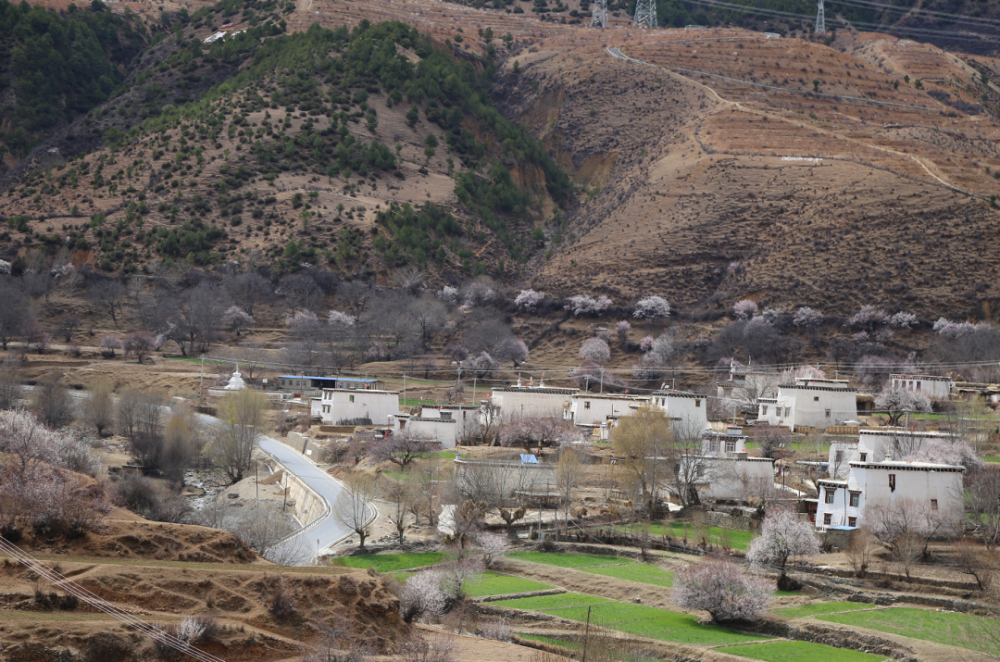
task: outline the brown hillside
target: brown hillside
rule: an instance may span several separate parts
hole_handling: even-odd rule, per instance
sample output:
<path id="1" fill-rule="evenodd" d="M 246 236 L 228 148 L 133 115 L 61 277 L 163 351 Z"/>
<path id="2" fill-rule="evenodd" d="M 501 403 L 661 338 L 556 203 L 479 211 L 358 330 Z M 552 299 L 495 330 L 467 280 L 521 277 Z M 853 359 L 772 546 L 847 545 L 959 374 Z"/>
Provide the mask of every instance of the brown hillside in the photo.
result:
<path id="1" fill-rule="evenodd" d="M 870 299 L 931 314 L 941 310 L 982 314 L 993 294 L 990 284 L 997 273 L 995 214 L 986 199 L 1000 188 L 990 174 L 1000 166 L 997 123 L 987 115 L 965 115 L 931 97 L 926 91 L 949 91 L 952 102 L 972 100 L 968 86 L 973 70 L 956 58 L 928 45 L 899 46 L 878 35 L 841 44 L 865 58 L 801 40 L 766 40 L 745 31 L 700 31 L 698 37 L 731 39 L 691 42 L 684 31 L 663 31 L 625 38 L 622 53 L 656 67 L 612 59 L 596 31 L 577 38 L 553 37 L 510 59 L 519 59 L 523 74 L 515 75 L 508 60 L 500 97 L 511 100 L 506 111 L 522 118 L 576 172 L 579 183 L 601 189 L 563 229 L 569 244 L 540 270 L 534 285 L 554 291 L 603 291 L 626 304 L 645 294 L 660 293 L 686 307 L 715 295 L 718 301 L 756 295 L 774 305 L 818 304 L 844 311 Z M 615 161 L 606 183 L 591 176 L 593 162 Z M 925 78 L 920 91 L 884 71 Z M 787 88 L 772 90 L 709 75 Z M 847 96 L 887 102 L 879 104 L 848 100 Z M 811 93 L 817 79 L 820 95 Z"/>

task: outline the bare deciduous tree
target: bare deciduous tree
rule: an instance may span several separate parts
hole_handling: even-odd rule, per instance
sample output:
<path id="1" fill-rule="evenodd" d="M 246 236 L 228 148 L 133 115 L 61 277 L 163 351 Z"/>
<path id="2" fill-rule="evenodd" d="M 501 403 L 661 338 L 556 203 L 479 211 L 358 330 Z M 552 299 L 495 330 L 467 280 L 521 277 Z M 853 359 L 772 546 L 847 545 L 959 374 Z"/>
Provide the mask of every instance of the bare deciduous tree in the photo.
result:
<path id="1" fill-rule="evenodd" d="M 91 300 L 99 310 L 107 314 L 112 320 L 113 325 L 117 326 L 118 319 L 123 313 L 123 308 L 127 295 L 127 288 L 123 283 L 117 280 L 104 280 L 89 288 L 89 296 Z"/>
<path id="2" fill-rule="evenodd" d="M 75 417 L 75 407 L 65 386 L 55 379 L 49 378 L 42 382 L 35 392 L 32 409 L 43 423 L 50 428 L 57 429 L 70 425 Z"/>
<path id="3" fill-rule="evenodd" d="M 399 543 L 403 545 L 407 517 L 410 507 L 413 488 L 407 480 L 396 480 L 382 477 L 380 489 L 381 498 L 388 503 L 388 507 L 384 510 L 385 515 L 396 529 Z"/>
<path id="4" fill-rule="evenodd" d="M 86 407 L 87 420 L 95 429 L 99 437 L 103 437 L 106 431 L 110 430 L 114 423 L 114 405 L 112 399 L 113 388 L 108 378 L 100 378 L 91 385 L 90 392 L 90 397 Z"/>
<path id="5" fill-rule="evenodd" d="M 641 496 L 642 500 L 651 508 L 659 483 L 670 478 L 662 464 L 673 438 L 671 427 L 662 410 L 652 404 L 645 404 L 632 415 L 620 419 L 612 434 L 612 443 L 615 454 L 622 458 L 621 465 Z"/>
<path id="6" fill-rule="evenodd" d="M 8 281 L 4 281 L 0 286 L 0 347 L 6 351 L 9 342 L 21 334 L 22 327 L 31 316 L 27 298 L 21 290 L 17 288 Z"/>
<path id="7" fill-rule="evenodd" d="M 218 415 L 223 425 L 212 441 L 209 451 L 217 469 L 229 484 L 240 482 L 252 466 L 252 455 L 267 427 L 267 417 L 268 403 L 265 395 L 258 391 L 243 389 L 226 396 L 219 404 Z"/>
<path id="8" fill-rule="evenodd" d="M 377 492 L 373 478 L 367 474 L 353 473 L 344 482 L 344 487 L 333 506 L 333 514 L 335 519 L 358 535 L 360 548 L 364 549 L 365 541 L 369 534 L 369 526 L 374 513 L 371 503 Z"/>
<path id="9" fill-rule="evenodd" d="M 247 272 L 233 276 L 225 281 L 225 287 L 233 301 L 249 315 L 254 317 L 256 305 L 270 298 L 272 291 L 271 283 L 266 278 L 255 272 Z"/>

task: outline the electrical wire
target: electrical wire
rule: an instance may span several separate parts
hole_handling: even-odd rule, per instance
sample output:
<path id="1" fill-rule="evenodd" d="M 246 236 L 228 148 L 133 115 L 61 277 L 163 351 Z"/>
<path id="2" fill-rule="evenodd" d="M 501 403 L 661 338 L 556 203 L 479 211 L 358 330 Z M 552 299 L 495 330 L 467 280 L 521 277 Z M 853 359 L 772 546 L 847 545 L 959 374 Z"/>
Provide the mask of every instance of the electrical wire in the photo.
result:
<path id="1" fill-rule="evenodd" d="M 200 662 L 225 662 L 224 660 L 201 650 L 187 642 L 147 622 L 141 620 L 127 611 L 109 602 L 51 568 L 10 542 L 0 537 L 0 551 L 12 557 L 24 566 L 85 603 L 149 637 L 176 651 L 184 654 Z"/>
<path id="2" fill-rule="evenodd" d="M 973 25 L 991 26 L 1000 27 L 1000 20 L 994 19 L 957 15 L 949 13 L 917 8 L 908 8 L 882 4 L 865 0 L 824 0 L 832 4 L 837 4 L 863 8 L 877 9 L 888 12 L 893 12 L 913 16 L 919 14 L 940 18 L 946 18 Z"/>
<path id="3" fill-rule="evenodd" d="M 705 5 L 710 7 L 786 19 L 790 18 L 805 21 L 812 21 L 815 17 L 811 15 L 759 8 L 718 0 L 689 0 L 695 4 Z M 942 37 L 942 31 L 922 28 L 879 24 L 861 21 L 849 21 L 845 19 L 830 16 L 830 20 L 838 20 L 846 25 L 869 28 L 875 31 L 903 31 L 912 36 Z M 948 33 L 948 38 L 957 39 L 972 39 L 988 41 L 998 41 L 1000 38 L 971 32 Z"/>

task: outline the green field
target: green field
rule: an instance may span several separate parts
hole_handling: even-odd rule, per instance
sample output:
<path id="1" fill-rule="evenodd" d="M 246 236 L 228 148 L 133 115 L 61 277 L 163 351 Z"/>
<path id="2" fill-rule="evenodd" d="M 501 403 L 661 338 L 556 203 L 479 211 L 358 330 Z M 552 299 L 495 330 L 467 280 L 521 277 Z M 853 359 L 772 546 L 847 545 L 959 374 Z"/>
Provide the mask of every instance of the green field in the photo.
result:
<path id="1" fill-rule="evenodd" d="M 761 640 L 765 637 L 750 635 L 717 626 L 699 624 L 696 617 L 646 606 L 609 601 L 593 596 L 572 593 L 552 596 L 545 596 L 494 602 L 494 606 L 540 611 L 564 618 L 583 622 L 587 620 L 589 606 L 591 622 L 607 628 L 651 638 L 687 644 L 704 645 L 722 645 Z"/>
<path id="2" fill-rule="evenodd" d="M 477 597 L 523 593 L 551 589 L 552 587 L 537 581 L 516 577 L 500 575 L 493 573 L 484 573 L 478 581 L 465 583 L 462 588 L 468 597 Z"/>
<path id="3" fill-rule="evenodd" d="M 427 552 L 419 553 L 375 554 L 335 558 L 330 562 L 334 565 L 356 568 L 365 568 L 374 567 L 377 572 L 384 573 L 432 565 L 441 562 L 445 556 L 445 552 Z"/>
<path id="4" fill-rule="evenodd" d="M 633 563 L 631 560 L 612 556 L 566 553 L 526 552 L 515 552 L 507 555 L 508 558 L 567 568 L 582 568 Z"/>
<path id="5" fill-rule="evenodd" d="M 547 612 L 564 609 L 584 608 L 593 605 L 612 602 L 610 599 L 578 593 L 565 593 L 552 595 L 513 599 L 491 603 L 499 606 L 526 610 L 543 611 Z"/>
<path id="6" fill-rule="evenodd" d="M 657 567 L 649 565 L 636 563 L 623 566 L 616 566 L 581 569 L 585 572 L 626 580 L 668 587 L 672 585 L 673 573 L 665 571 Z"/>
<path id="7" fill-rule="evenodd" d="M 573 650 L 578 650 L 582 648 L 582 643 L 548 637 L 542 635 L 518 634 L 517 636 L 523 639 L 536 641 Z"/>
<path id="8" fill-rule="evenodd" d="M 915 608 L 895 607 L 882 610 L 821 616 L 820 620 L 860 627 L 993 654 L 1000 654 L 995 634 L 1000 626 L 997 620 L 957 613 L 934 612 Z"/>
<path id="9" fill-rule="evenodd" d="M 695 539 L 696 531 L 693 524 L 686 522 L 672 522 L 668 524 L 653 523 L 649 525 L 649 533 L 653 536 L 668 536 L 680 540 L 687 539 L 690 544 L 694 545 L 701 541 Z M 753 536 L 752 532 L 732 530 L 726 530 L 729 536 L 731 548 L 739 550 L 746 550 Z M 710 543 L 717 546 L 721 546 L 722 527 L 703 527 Z M 623 526 L 617 528 L 634 533 L 639 533 L 641 529 L 631 526 Z"/>
<path id="10" fill-rule="evenodd" d="M 751 644 L 721 648 L 720 651 L 733 655 L 770 662 L 881 662 L 886 659 L 884 656 L 868 654 L 852 650 L 835 648 L 825 645 L 799 641 L 782 641 L 756 644 Z"/>
<path id="11" fill-rule="evenodd" d="M 829 614 L 839 612 L 844 612 L 871 609 L 874 605 L 854 602 L 818 602 L 795 607 L 783 608 L 774 610 L 775 613 L 784 617 L 790 619 Z"/>

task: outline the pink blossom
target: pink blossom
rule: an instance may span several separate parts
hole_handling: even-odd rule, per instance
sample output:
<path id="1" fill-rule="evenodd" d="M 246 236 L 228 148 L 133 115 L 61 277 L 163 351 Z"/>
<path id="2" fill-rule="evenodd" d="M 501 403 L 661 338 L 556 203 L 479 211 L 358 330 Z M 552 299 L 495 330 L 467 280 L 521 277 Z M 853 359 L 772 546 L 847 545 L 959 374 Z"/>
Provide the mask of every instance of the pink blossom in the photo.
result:
<path id="1" fill-rule="evenodd" d="M 677 606 L 687 609 L 697 609 L 709 612 L 717 622 L 758 620 L 766 611 L 774 591 L 769 582 L 760 577 L 743 572 L 737 564 L 731 561 L 714 558 L 706 558 L 696 564 L 689 565 L 675 574 L 671 599 Z"/>

